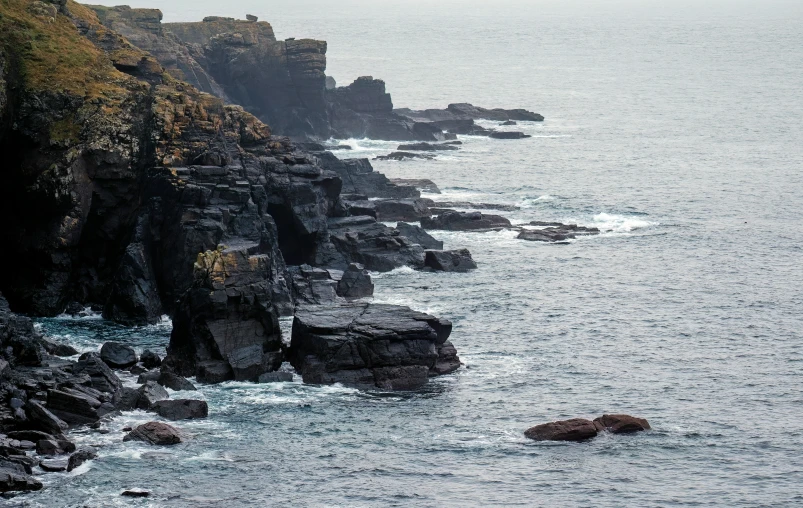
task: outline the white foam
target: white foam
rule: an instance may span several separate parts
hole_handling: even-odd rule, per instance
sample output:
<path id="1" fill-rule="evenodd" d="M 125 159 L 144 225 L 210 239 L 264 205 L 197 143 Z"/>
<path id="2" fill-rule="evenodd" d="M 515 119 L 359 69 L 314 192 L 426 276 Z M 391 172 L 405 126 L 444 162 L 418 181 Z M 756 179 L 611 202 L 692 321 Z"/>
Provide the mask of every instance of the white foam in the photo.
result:
<path id="1" fill-rule="evenodd" d="M 599 228 L 602 232 L 625 233 L 629 233 L 635 230 L 653 227 L 659 225 L 659 223 L 645 220 L 641 218 L 615 214 L 601 213 L 593 216 L 593 222 L 589 225 Z"/>
<path id="2" fill-rule="evenodd" d="M 98 312 L 93 311 L 90 307 L 85 307 L 80 313 L 74 316 L 64 313 L 59 315 L 54 319 L 65 320 L 102 320 L 102 314 Z"/>

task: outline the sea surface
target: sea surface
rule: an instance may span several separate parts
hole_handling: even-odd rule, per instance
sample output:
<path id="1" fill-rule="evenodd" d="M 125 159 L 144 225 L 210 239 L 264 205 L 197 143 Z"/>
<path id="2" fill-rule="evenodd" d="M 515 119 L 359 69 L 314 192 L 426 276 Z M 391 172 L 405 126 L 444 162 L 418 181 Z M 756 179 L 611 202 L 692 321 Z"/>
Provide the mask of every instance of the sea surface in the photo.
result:
<path id="1" fill-rule="evenodd" d="M 327 39 L 329 71 L 342 85 L 363 74 L 384 78 L 397 107 L 444 107 L 453 101 L 490 107 L 523 107 L 544 114 L 546 122 L 514 126 L 534 137 L 510 141 L 464 136 L 462 150 L 429 161 L 373 163 L 390 177 L 431 178 L 443 191 L 430 198 L 519 205 L 518 212 L 500 212 L 516 223 L 554 220 L 601 228 L 606 232 L 558 246 L 517 240 L 514 232 L 436 234 L 451 248 L 469 247 L 480 268 L 467 274 L 426 273 L 405 269 L 375 275 L 375 301 L 405 305 L 453 320 L 452 339 L 466 367 L 413 393 L 363 392 L 339 386 L 227 383 L 177 395 L 206 398 L 211 417 L 179 424 L 193 439 L 169 449 L 122 442 L 122 428 L 154 418 L 143 412 L 125 413 L 108 425 L 109 434 L 74 432 L 78 443 L 101 445 L 99 458 L 72 473 L 44 474 L 45 490 L 3 502 L 13 506 L 374 507 L 546 506 L 552 507 L 803 506 L 803 3 L 796 1 L 368 1 L 344 0 L 244 1 L 129 1 L 134 6 L 161 7 L 167 21 L 198 20 L 206 15 L 257 16 L 272 23 L 279 37 Z M 604 436 L 577 445 L 526 441 L 522 431 L 539 422 L 624 412 L 648 418 L 654 430 L 631 436 Z M 170 334 L 170 323 L 129 330 L 92 318 L 40 320 L 42 330 L 87 352 L 112 339 L 163 352 Z M 340 157 L 373 157 L 394 150 L 396 143 L 348 140 L 355 150 L 337 152 Z M 154 492 L 147 500 L 123 500 L 120 491 L 137 486 Z"/>

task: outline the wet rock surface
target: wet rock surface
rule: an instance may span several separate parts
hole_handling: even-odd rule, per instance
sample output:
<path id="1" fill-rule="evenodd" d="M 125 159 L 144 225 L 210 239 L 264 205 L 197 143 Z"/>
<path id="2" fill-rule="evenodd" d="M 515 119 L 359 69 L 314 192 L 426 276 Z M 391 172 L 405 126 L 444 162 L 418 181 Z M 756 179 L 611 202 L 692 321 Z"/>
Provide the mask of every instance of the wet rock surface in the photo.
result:
<path id="1" fill-rule="evenodd" d="M 486 230 L 509 227 L 511 226 L 510 221 L 502 216 L 472 212 L 446 211 L 434 217 L 421 219 L 421 228 L 428 230 L 442 230 L 461 231 Z"/>
<path id="2" fill-rule="evenodd" d="M 540 229 L 522 229 L 517 238 L 529 241 L 554 242 L 562 242 L 582 236 L 597 235 L 601 231 L 597 228 L 591 228 L 570 224 L 532 222 L 531 225 L 536 226 L 548 226 Z"/>
<path id="3" fill-rule="evenodd" d="M 296 312 L 290 349 L 288 355 L 291 363 L 302 376 L 305 383 L 328 384 L 339 382 L 347 385 L 395 390 L 409 390 L 425 385 L 429 376 L 444 373 L 433 369 L 439 361 L 439 346 L 445 344 L 451 331 L 451 322 L 403 307 L 375 304 L 345 304 L 331 307 L 304 307 Z"/>
<path id="4" fill-rule="evenodd" d="M 163 446 L 175 445 L 181 443 L 183 439 L 181 432 L 176 428 L 161 422 L 148 422 L 137 427 L 124 437 L 124 441 L 132 441 L 132 440 L 145 442 L 152 445 Z"/>
<path id="5" fill-rule="evenodd" d="M 624 414 L 613 414 L 611 415 L 604 415 L 595 419 L 594 423 L 600 431 L 604 430 L 616 434 L 630 433 L 643 431 L 652 429 L 646 419 L 631 416 Z"/>
<path id="6" fill-rule="evenodd" d="M 203 418 L 207 418 L 209 410 L 207 402 L 202 400 L 182 399 L 176 399 L 172 400 L 164 400 L 156 402 L 151 409 L 161 416 L 169 420 L 181 420 Z"/>
<path id="7" fill-rule="evenodd" d="M 102 347 L 100 353 L 100 358 L 108 365 L 112 368 L 119 369 L 129 368 L 137 363 L 138 358 L 133 348 L 127 345 L 115 342 L 107 342 Z"/>
<path id="8" fill-rule="evenodd" d="M 474 261 L 468 249 L 461 249 L 452 251 L 432 250 L 427 250 L 425 254 L 425 266 L 436 271 L 455 272 L 465 272 L 477 268 L 477 264 Z"/>
<path id="9" fill-rule="evenodd" d="M 351 263 L 345 271 L 337 285 L 337 295 L 346 298 L 360 298 L 372 296 L 374 291 L 374 286 L 369 272 L 365 269 L 363 265 L 356 263 Z"/>
<path id="10" fill-rule="evenodd" d="M 536 441 L 581 441 L 593 438 L 597 435 L 598 431 L 596 427 L 592 421 L 578 418 L 562 421 L 551 422 L 535 426 L 525 431 L 525 436 Z"/>

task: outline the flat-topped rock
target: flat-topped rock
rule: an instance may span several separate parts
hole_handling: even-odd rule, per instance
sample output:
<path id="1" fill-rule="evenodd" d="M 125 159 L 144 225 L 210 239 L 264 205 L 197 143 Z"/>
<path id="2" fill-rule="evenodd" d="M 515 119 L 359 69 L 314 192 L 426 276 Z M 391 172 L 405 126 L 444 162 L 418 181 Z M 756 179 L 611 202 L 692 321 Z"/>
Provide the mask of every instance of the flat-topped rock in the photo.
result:
<path id="1" fill-rule="evenodd" d="M 595 419 L 594 423 L 599 430 L 604 430 L 614 434 L 630 433 L 643 431 L 652 429 L 650 425 L 646 419 L 631 416 L 624 414 L 615 414 L 607 415 L 607 414 Z"/>
<path id="2" fill-rule="evenodd" d="M 425 253 L 425 266 L 436 271 L 455 272 L 465 272 L 477 268 L 477 264 L 474 261 L 468 249 L 450 250 L 449 251 L 437 250 L 427 250 Z"/>
<path id="3" fill-rule="evenodd" d="M 460 231 L 483 230 L 510 227 L 511 225 L 510 221 L 504 217 L 496 215 L 484 214 L 477 212 L 468 212 L 446 211 L 435 217 L 421 219 L 421 227 L 428 230 L 443 230 Z"/>
<path id="4" fill-rule="evenodd" d="M 377 388 L 395 390 L 415 389 L 426 384 L 428 377 L 445 373 L 448 369 L 434 369 L 439 362 L 439 351 L 447 342 L 452 326 L 449 321 L 403 307 L 379 304 L 354 303 L 328 307 L 304 307 L 297 310 L 294 323 L 289 355 L 291 363 L 301 374 L 305 383 L 324 384 L 340 383 L 363 388 Z"/>
<path id="5" fill-rule="evenodd" d="M 154 445 L 166 446 L 180 443 L 184 440 L 180 431 L 170 425 L 160 422 L 148 422 L 137 427 L 124 437 L 124 441 L 142 441 Z"/>
<path id="6" fill-rule="evenodd" d="M 540 229 L 522 229 L 517 238 L 529 241 L 552 242 L 562 242 L 582 236 L 596 235 L 600 233 L 599 228 L 594 228 L 584 227 L 572 224 L 548 223 L 534 222 L 529 223 L 532 225 L 539 226 L 547 226 Z"/>

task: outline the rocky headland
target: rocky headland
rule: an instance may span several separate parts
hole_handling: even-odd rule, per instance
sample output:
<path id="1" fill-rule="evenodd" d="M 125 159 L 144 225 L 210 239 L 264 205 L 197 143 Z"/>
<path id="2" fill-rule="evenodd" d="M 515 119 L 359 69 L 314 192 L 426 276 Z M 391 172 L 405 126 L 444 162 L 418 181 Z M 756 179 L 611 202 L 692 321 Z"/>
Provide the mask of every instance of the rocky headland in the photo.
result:
<path id="1" fill-rule="evenodd" d="M 420 270 L 464 272 L 478 267 L 467 249 L 448 250 L 426 230 L 479 231 L 516 227 L 502 216 L 451 209 L 494 209 L 494 204 L 437 203 L 420 195 L 439 190 L 431 180 L 393 181 L 375 171 L 367 159 L 338 159 L 320 139 L 362 137 L 410 142 L 398 148 L 417 154 L 460 149 L 456 136 L 522 137 L 479 127 L 474 120 L 543 121 L 542 116 L 522 110 L 485 109 L 456 103 L 443 110 L 396 110 L 383 82 L 366 76 L 340 88 L 325 73 L 327 43 L 313 40 L 277 40 L 270 24 L 250 16 L 245 20 L 211 17 L 196 23 L 164 24 L 159 10 L 85 6 L 69 0 L 7 0 L 0 5 L 0 141 L 5 159 L 0 208 L 6 218 L 0 260 L 9 268 L 0 272 L 0 492 L 41 489 L 33 472 L 70 470 L 95 457 L 95 449 L 76 447 L 67 436 L 74 426 L 99 427 L 102 420 L 136 407 L 171 421 L 206 417 L 214 408 L 199 400 L 171 399 L 165 389 L 192 391 L 196 383 L 288 381 L 293 375 L 278 368 L 288 361 L 307 383 L 341 383 L 362 388 L 405 391 L 422 387 L 432 377 L 452 373 L 462 365 L 450 337 L 452 322 L 404 307 L 375 304 L 365 299 L 374 293 L 370 273 L 407 266 Z M 80 352 L 39 334 L 30 317 L 76 313 L 89 307 L 107 319 L 128 326 L 154 324 L 166 313 L 174 323 L 165 359 L 149 351 L 139 354 L 125 344 L 107 342 L 99 352 Z M 185 440 L 181 430 L 159 421 L 132 428 L 125 438 L 163 446 Z M 535 231 L 521 226 L 524 240 L 557 241 L 595 232 L 575 226 L 551 225 Z M 282 337 L 279 317 L 295 315 L 291 337 Z M 122 386 L 122 373 L 138 376 L 136 388 Z"/>

